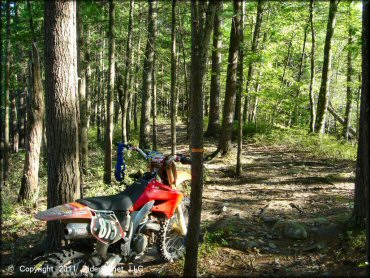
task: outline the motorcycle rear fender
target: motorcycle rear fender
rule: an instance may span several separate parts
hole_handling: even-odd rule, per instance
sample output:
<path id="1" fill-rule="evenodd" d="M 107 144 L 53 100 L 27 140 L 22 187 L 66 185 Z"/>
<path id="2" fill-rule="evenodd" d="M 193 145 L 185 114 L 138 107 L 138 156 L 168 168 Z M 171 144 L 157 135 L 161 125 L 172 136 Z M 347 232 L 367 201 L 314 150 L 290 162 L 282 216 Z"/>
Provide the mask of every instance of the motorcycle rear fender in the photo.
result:
<path id="1" fill-rule="evenodd" d="M 36 219 L 46 221 L 60 220 L 73 219 L 91 219 L 93 215 L 92 214 L 91 210 L 86 206 L 76 202 L 73 202 L 61 205 L 60 205 L 38 213 L 35 216 Z"/>

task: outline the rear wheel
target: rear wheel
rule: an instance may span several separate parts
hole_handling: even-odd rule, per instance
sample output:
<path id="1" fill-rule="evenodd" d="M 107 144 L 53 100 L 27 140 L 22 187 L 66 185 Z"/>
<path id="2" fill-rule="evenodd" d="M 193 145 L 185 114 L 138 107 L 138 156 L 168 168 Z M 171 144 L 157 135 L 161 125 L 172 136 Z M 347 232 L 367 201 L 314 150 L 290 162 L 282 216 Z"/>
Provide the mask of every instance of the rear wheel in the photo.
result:
<path id="1" fill-rule="evenodd" d="M 59 276 L 64 277 L 93 277 L 94 273 L 97 269 L 94 264 L 90 254 L 85 253 L 69 249 L 67 250 L 62 250 L 58 252 L 50 254 L 46 260 L 43 266 L 43 270 L 48 277 L 55 277 Z"/>
<path id="2" fill-rule="evenodd" d="M 185 254 L 185 244 L 186 234 L 185 236 L 181 234 L 179 221 L 176 212 L 171 218 L 161 222 L 161 227 L 158 233 L 157 244 L 157 249 L 160 256 L 164 261 L 168 262 L 172 262 L 178 259 L 183 257 Z M 185 220 L 186 226 L 188 225 L 188 217 L 189 213 L 190 201 L 188 198 L 184 198 L 180 204 L 182 208 Z"/>

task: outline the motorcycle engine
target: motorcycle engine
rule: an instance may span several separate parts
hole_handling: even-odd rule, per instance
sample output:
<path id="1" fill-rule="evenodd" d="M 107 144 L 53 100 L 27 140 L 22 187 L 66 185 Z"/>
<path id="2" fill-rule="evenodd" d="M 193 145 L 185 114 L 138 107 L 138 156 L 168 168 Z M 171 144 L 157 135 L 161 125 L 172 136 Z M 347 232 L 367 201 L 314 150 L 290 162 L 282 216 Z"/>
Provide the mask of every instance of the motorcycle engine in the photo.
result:
<path id="1" fill-rule="evenodd" d="M 135 238 L 133 242 L 133 248 L 136 253 L 139 254 L 143 253 L 145 251 L 148 244 L 148 239 L 146 235 L 142 234 L 138 234 Z"/>

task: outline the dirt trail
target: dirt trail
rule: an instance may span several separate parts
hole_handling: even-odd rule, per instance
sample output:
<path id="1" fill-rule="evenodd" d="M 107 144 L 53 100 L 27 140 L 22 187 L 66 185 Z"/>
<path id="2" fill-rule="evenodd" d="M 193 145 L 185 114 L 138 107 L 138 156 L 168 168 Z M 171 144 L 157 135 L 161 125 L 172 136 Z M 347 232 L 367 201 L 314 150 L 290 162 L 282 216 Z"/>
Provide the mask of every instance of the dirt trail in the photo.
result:
<path id="1" fill-rule="evenodd" d="M 259 276 L 263 275 L 306 276 L 316 275 L 325 276 L 357 276 L 364 273 L 340 254 L 342 225 L 349 217 L 351 212 L 350 203 L 353 199 L 354 164 L 346 162 L 335 162 L 323 159 L 312 159 L 308 153 L 292 151 L 286 148 L 249 144 L 244 146 L 242 155 L 243 173 L 241 177 L 235 177 L 236 150 L 234 148 L 227 157 L 216 158 L 206 164 L 206 181 L 203 198 L 202 224 L 203 228 L 203 245 L 207 246 L 207 241 L 217 242 L 220 246 L 200 256 L 200 274 L 207 276 L 212 275 L 236 275 Z M 146 266 L 143 273 L 158 274 L 178 274 L 181 269 L 180 263 L 164 264 L 153 261 L 153 265 Z M 158 131 L 161 142 L 160 146 L 169 146 L 169 127 L 161 125 Z M 185 151 L 189 148 L 183 132 L 185 127 L 180 127 L 179 150 Z M 215 150 L 216 142 L 205 140 L 206 153 L 210 153 Z"/>

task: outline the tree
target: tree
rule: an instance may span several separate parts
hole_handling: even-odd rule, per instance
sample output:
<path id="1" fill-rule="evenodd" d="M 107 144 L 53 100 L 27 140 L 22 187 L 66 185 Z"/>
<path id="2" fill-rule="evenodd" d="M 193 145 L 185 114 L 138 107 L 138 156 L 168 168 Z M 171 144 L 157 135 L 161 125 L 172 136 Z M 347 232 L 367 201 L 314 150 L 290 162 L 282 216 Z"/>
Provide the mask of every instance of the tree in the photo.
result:
<path id="1" fill-rule="evenodd" d="M 240 47 L 238 55 L 237 75 L 238 73 L 237 82 L 237 108 L 236 106 L 238 116 L 237 121 L 238 119 L 238 134 L 237 155 L 236 175 L 240 176 L 242 171 L 241 160 L 242 147 L 243 133 L 243 128 L 242 130 L 243 124 L 242 104 L 243 86 L 243 79 L 244 75 L 243 70 L 244 62 L 244 52 L 242 47 L 244 39 L 244 34 L 245 10 L 246 6 L 245 5 L 245 1 L 242 2 L 241 14 L 240 43 Z"/>
<path id="2" fill-rule="evenodd" d="M 50 208 L 61 204 L 70 202 L 80 197 L 79 145 L 78 124 L 78 117 L 79 113 L 78 109 L 77 80 L 76 25 L 76 16 L 75 9 L 77 4 L 73 1 L 45 1 L 44 17 L 45 21 L 44 37 L 45 41 L 45 72 L 46 106 L 46 121 L 48 161 L 48 185 L 47 190 L 48 194 L 47 203 L 47 207 Z M 60 245 L 63 237 L 63 231 L 61 223 L 49 220 L 47 232 L 47 242 L 50 249 Z"/>
<path id="3" fill-rule="evenodd" d="M 104 184 L 111 184 L 112 152 L 113 131 L 114 125 L 113 121 L 114 107 L 114 94 L 115 72 L 115 36 L 114 32 L 115 24 L 115 5 L 114 0 L 109 0 L 109 33 L 108 46 L 109 50 L 108 55 L 108 93 L 107 97 L 106 120 L 105 145 L 104 175 Z"/>
<path id="4" fill-rule="evenodd" d="M 151 107 L 152 81 L 153 64 L 155 41 L 156 34 L 157 16 L 157 12 L 156 10 L 157 2 L 153 0 L 149 0 L 148 25 L 148 37 L 146 47 L 144 64 L 143 75 L 142 98 L 141 114 L 140 123 L 140 142 L 139 144 L 141 148 L 149 148 L 150 134 L 150 123 Z"/>
<path id="5" fill-rule="evenodd" d="M 3 77 L 2 79 L 3 73 L 3 68 L 1 64 L 0 69 L 0 108 L 1 106 L 0 113 L 0 186 L 3 186 L 4 180 L 4 142 L 3 121 Z M 0 31 L 0 57 L 2 57 L 3 53 L 2 31 Z M 0 30 L 2 30 L 2 12 L 0 12 Z M 2 0 L 0 0 L 0 7 L 2 7 Z"/>
<path id="6" fill-rule="evenodd" d="M 252 101 L 250 89 L 250 83 L 251 83 L 254 72 L 254 62 L 251 58 L 248 67 L 248 71 L 246 83 L 246 94 L 243 111 L 243 117 L 244 121 L 251 121 L 251 114 L 253 114 L 249 111 L 252 109 L 252 104 L 251 106 Z M 257 5 L 257 10 L 256 21 L 253 34 L 252 44 L 251 51 L 252 55 L 256 55 L 258 48 L 259 40 L 260 36 L 264 10 L 264 0 L 258 0 Z"/>
<path id="7" fill-rule="evenodd" d="M 209 1 L 205 18 L 202 9 L 205 2 L 193 1 L 191 3 L 191 61 L 191 92 L 192 96 L 191 121 L 191 157 L 192 161 L 191 172 L 192 177 L 191 184 L 190 203 L 189 220 L 186 245 L 186 251 L 184 269 L 184 276 L 189 277 L 195 277 L 197 273 L 198 243 L 199 239 L 202 204 L 203 180 L 203 114 L 203 93 L 203 86 L 206 61 L 212 27 L 214 20 L 215 11 L 220 2 L 214 1 Z"/>
<path id="8" fill-rule="evenodd" d="M 124 72 L 123 95 L 119 96 L 122 114 L 121 122 L 122 128 L 122 138 L 123 142 L 128 142 L 128 134 L 129 124 L 127 123 L 129 102 L 131 97 L 131 94 L 129 89 L 129 85 L 130 78 L 129 76 L 133 57 L 132 44 L 133 31 L 134 17 L 134 0 L 130 0 L 130 6 L 128 26 L 127 39 L 126 46 L 125 67 Z"/>
<path id="9" fill-rule="evenodd" d="M 3 180 L 6 185 L 8 180 L 9 162 L 9 122 L 10 119 L 9 114 L 9 105 L 10 83 L 10 60 L 11 56 L 10 52 L 11 48 L 10 42 L 11 34 L 11 21 L 10 4 L 10 0 L 7 0 L 6 7 L 6 33 L 5 54 L 6 58 L 5 71 L 5 84 L 4 111 L 4 153 L 3 176 Z"/>
<path id="10" fill-rule="evenodd" d="M 314 91 L 315 83 L 315 55 L 316 41 L 315 43 L 316 37 L 314 25 L 314 1 L 316 0 L 310 0 L 310 7 L 309 11 L 310 15 L 309 20 L 310 24 L 311 36 L 311 57 L 310 62 L 311 66 L 310 71 L 309 97 L 310 111 L 310 125 L 309 123 L 310 132 L 314 132 L 315 130 L 316 115 L 315 108 L 315 95 Z"/>
<path id="11" fill-rule="evenodd" d="M 318 133 L 325 133 L 325 123 L 327 111 L 329 100 L 329 88 L 331 71 L 332 55 L 332 38 L 333 38 L 336 21 L 336 17 L 338 5 L 338 0 L 330 0 L 329 14 L 328 19 L 326 36 L 324 50 L 324 58 L 322 70 L 322 77 L 317 106 L 315 131 Z"/>
<path id="12" fill-rule="evenodd" d="M 173 156 L 176 152 L 176 120 L 177 116 L 176 97 L 176 41 L 176 0 L 172 0 L 172 10 L 171 33 L 171 39 L 172 43 L 171 48 L 171 153 Z"/>
<path id="13" fill-rule="evenodd" d="M 43 129 L 43 123 L 45 107 L 42 84 L 39 56 L 35 43 L 32 47 L 32 90 L 29 101 L 28 110 L 27 139 L 26 154 L 22 179 L 20 191 L 18 197 L 18 202 L 33 200 L 36 200 L 38 193 L 38 181 L 39 163 Z"/>
<path id="14" fill-rule="evenodd" d="M 351 21 L 353 18 L 351 15 L 351 10 L 352 2 L 348 2 L 348 32 L 347 55 L 347 86 L 346 103 L 346 107 L 345 111 L 343 131 L 342 133 L 343 137 L 347 140 L 349 139 L 350 119 L 351 121 L 350 115 L 351 115 L 353 95 L 352 89 L 353 85 L 353 61 L 352 63 L 353 57 L 353 37 L 354 29 L 352 25 Z"/>
<path id="15" fill-rule="evenodd" d="M 239 1 L 234 1 L 234 16 L 232 21 L 232 25 L 230 33 L 230 41 L 227 72 L 226 89 L 225 98 L 223 112 L 223 117 L 220 136 L 218 146 L 218 152 L 221 152 L 222 155 L 227 154 L 231 147 L 232 131 L 234 114 L 235 104 L 235 100 L 237 85 L 237 71 L 239 51 L 241 39 L 241 5 Z"/>
<path id="16" fill-rule="evenodd" d="M 211 84 L 210 95 L 209 120 L 207 129 L 204 136 L 215 136 L 218 134 L 220 127 L 220 93 L 221 89 L 220 84 L 220 76 L 222 57 L 221 53 L 222 43 L 222 30 L 221 32 L 222 24 L 222 0 L 220 5 L 216 12 L 214 20 L 213 38 L 212 59 Z"/>

